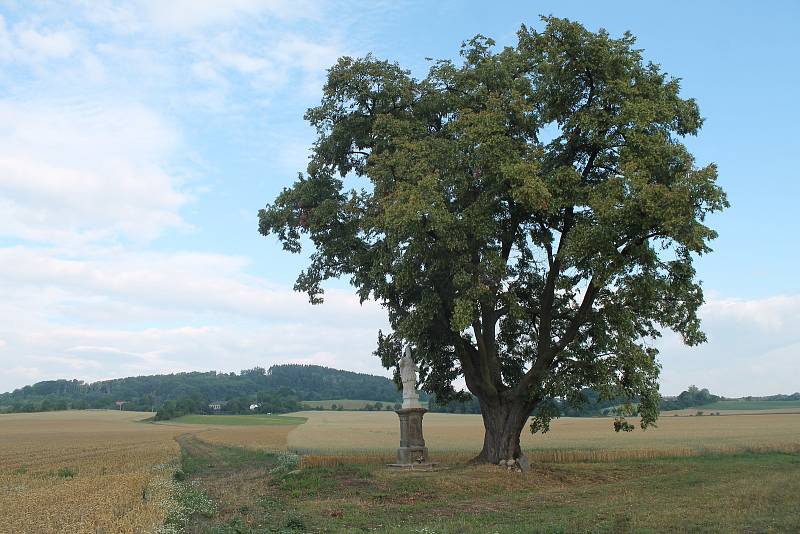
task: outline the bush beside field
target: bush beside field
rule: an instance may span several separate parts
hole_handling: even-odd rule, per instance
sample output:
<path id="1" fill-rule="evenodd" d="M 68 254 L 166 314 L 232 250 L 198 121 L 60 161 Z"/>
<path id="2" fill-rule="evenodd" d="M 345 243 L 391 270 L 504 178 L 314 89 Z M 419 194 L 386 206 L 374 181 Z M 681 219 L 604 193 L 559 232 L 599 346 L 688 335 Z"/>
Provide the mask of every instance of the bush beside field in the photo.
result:
<path id="1" fill-rule="evenodd" d="M 378 409 L 375 405 L 380 403 L 380 410 L 392 410 L 396 409 L 400 406 L 399 402 L 390 400 L 382 401 L 375 401 L 359 399 L 333 399 L 329 400 L 306 400 L 301 402 L 304 408 L 310 409 L 331 410 L 368 410 L 373 411 Z M 427 407 L 427 402 L 423 401 L 421 404 Z"/>

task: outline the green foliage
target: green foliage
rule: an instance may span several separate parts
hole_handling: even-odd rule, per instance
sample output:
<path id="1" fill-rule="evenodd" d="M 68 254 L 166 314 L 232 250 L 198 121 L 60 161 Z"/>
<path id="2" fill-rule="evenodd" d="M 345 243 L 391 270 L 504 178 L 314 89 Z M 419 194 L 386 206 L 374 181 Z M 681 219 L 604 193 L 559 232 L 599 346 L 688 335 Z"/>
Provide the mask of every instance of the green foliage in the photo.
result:
<path id="1" fill-rule="evenodd" d="M 73 469 L 68 467 L 63 467 L 58 470 L 57 475 L 59 478 L 70 479 L 75 477 L 76 473 L 77 472 Z"/>
<path id="2" fill-rule="evenodd" d="M 393 333 L 379 336 L 377 354 L 387 368 L 397 364 L 401 339 L 414 345 L 423 389 L 446 401 L 453 396 L 452 381 L 463 375 L 471 392 L 516 433 L 520 418 L 547 400 L 569 397 L 588 386 L 606 397 L 636 398 L 643 428 L 658 417 L 658 352 L 644 341 L 670 328 L 691 346 L 705 341 L 697 312 L 704 299 L 692 262 L 710 250 L 709 243 L 717 234 L 705 224 L 706 216 L 728 206 L 713 164 L 698 167 L 682 139 L 699 131 L 702 121 L 696 102 L 680 96 L 679 81 L 644 60 L 630 33 L 614 40 L 605 30 L 594 33 L 569 20 L 546 17 L 543 32 L 522 25 L 516 45 L 495 52 L 492 40 L 479 35 L 462 46 L 462 62 L 434 61 L 425 79 L 418 80 L 396 64 L 374 58 L 343 57 L 329 70 L 322 103 L 305 114 L 319 134 L 306 172 L 259 213 L 259 232 L 276 235 L 286 250 L 299 253 L 304 242 L 313 244 L 309 267 L 299 275 L 295 288 L 307 292 L 312 303 L 322 302 L 322 283 L 329 278 L 348 276 L 362 300 L 373 297 L 387 308 Z"/>
<path id="3" fill-rule="evenodd" d="M 634 430 L 634 426 L 627 421 L 623 416 L 619 416 L 614 419 L 613 427 L 616 432 L 624 431 L 626 432 L 630 432 Z"/>
<path id="4" fill-rule="evenodd" d="M 550 422 L 561 415 L 559 406 L 557 402 L 553 400 L 548 400 L 548 401 L 540 403 L 533 414 L 533 417 L 530 426 L 530 431 L 533 433 L 547 433 L 550 429 Z"/>
<path id="5" fill-rule="evenodd" d="M 477 397 L 470 395 L 460 395 L 447 400 L 443 400 L 436 397 L 430 401 L 428 409 L 432 412 L 457 413 L 479 414 L 481 410 Z"/>
<path id="6" fill-rule="evenodd" d="M 296 512 L 291 512 L 287 514 L 284 525 L 285 528 L 291 531 L 307 532 L 307 528 L 306 523 L 302 516 Z"/>
<path id="7" fill-rule="evenodd" d="M 711 404 L 719 401 L 721 397 L 711 394 L 708 389 L 700 389 L 693 385 L 673 399 L 662 399 L 660 405 L 660 409 L 664 411 L 669 410 L 675 410 Z"/>

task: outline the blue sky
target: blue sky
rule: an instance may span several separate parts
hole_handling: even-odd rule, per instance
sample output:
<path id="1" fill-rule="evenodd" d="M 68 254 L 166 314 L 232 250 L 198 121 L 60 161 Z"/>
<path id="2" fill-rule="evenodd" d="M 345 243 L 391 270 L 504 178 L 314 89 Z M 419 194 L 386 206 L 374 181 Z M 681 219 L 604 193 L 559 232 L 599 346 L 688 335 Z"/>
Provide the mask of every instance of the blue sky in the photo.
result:
<path id="1" fill-rule="evenodd" d="M 700 135 L 687 141 L 700 164 L 715 162 L 733 207 L 711 220 L 720 234 L 713 253 L 697 262 L 708 300 L 702 312 L 710 342 L 696 349 L 683 348 L 671 334 L 662 339 L 663 393 L 675 394 L 694 382 L 728 396 L 800 391 L 800 286 L 795 272 L 798 261 L 796 205 L 800 187 L 797 94 L 800 8 L 796 2 L 614 2 L 351 2 L 234 0 L 141 2 L 0 2 L 0 340 L 0 392 L 42 379 L 74 377 L 88 380 L 158 372 L 216 369 L 225 371 L 284 362 L 316 363 L 366 372 L 385 373 L 372 353 L 378 328 L 386 328 L 385 314 L 373 303 L 360 307 L 346 283 L 332 283 L 327 304 L 312 308 L 290 289 L 304 258 L 285 254 L 274 240 L 257 234 L 256 212 L 303 169 L 314 132 L 302 119 L 305 109 L 318 103 L 326 69 L 341 55 L 376 54 L 424 76 L 428 58 L 456 58 L 460 42 L 480 32 L 502 45 L 513 44 L 520 23 L 541 27 L 540 13 L 572 18 L 593 30 L 604 27 L 614 36 L 630 29 L 648 58 L 682 81 L 682 95 L 696 98 L 706 121 Z"/>

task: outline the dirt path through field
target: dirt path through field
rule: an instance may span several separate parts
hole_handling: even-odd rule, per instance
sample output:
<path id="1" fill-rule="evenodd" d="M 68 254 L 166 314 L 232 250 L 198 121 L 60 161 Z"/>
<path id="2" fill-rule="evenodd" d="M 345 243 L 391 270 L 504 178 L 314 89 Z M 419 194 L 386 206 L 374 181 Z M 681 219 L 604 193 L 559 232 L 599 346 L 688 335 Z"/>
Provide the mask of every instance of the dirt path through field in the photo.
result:
<path id="1" fill-rule="evenodd" d="M 218 506 L 218 511 L 212 519 L 196 516 L 191 519 L 187 532 L 206 532 L 220 525 L 228 525 L 233 518 L 250 528 L 257 528 L 265 526 L 258 524 L 263 520 L 265 503 L 271 503 L 269 497 L 270 489 L 267 483 L 270 471 L 274 466 L 274 453 L 246 448 L 222 446 L 205 442 L 193 433 L 186 433 L 175 438 L 181 449 L 181 464 L 184 471 Z"/>

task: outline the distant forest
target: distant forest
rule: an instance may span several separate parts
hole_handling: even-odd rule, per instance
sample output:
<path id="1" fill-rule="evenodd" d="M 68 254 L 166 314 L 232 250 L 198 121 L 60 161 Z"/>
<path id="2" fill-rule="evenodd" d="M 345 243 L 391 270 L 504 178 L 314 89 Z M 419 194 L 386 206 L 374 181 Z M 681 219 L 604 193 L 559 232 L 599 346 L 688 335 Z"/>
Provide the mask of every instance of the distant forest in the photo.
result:
<path id="1" fill-rule="evenodd" d="M 280 413 L 300 409 L 299 401 L 350 398 L 379 401 L 399 401 L 401 396 L 395 384 L 388 378 L 312 365 L 276 365 L 267 370 L 257 367 L 236 373 L 196 372 L 133 377 L 88 383 L 77 380 L 60 380 L 44 381 L 0 395 L 0 412 L 29 412 L 74 409 L 98 409 L 117 408 L 117 402 L 125 402 L 122 409 L 140 411 L 156 411 L 163 407 L 174 407 L 176 412 L 201 413 L 213 402 L 224 402 L 224 412 L 241 413 L 253 404 L 260 404 L 264 411 Z"/>
<path id="2" fill-rule="evenodd" d="M 548 406 L 555 409 L 561 416 L 578 417 L 613 415 L 621 407 L 627 404 L 636 405 L 636 399 L 629 399 L 622 397 L 603 398 L 598 392 L 590 388 L 584 388 L 572 399 L 557 399 Z M 691 386 L 676 397 L 660 397 L 660 411 L 677 410 L 708 405 L 724 399 L 720 396 L 711 394 L 708 389 Z M 455 401 L 445 405 L 437 404 L 435 400 L 431 401 L 431 411 L 454 413 L 480 413 L 480 407 L 474 395 L 469 401 Z M 746 397 L 742 400 L 769 401 L 800 401 L 800 393 L 795 393 L 791 395 L 777 395 L 762 397 Z"/>
<path id="3" fill-rule="evenodd" d="M 369 409 L 388 409 L 401 401 L 401 395 L 393 381 L 388 378 L 312 365 L 290 365 L 275 365 L 267 370 L 260 367 L 227 373 L 209 371 L 133 377 L 88 383 L 77 380 L 60 380 L 44 381 L 0 395 L 0 413 L 49 411 L 72 409 L 115 409 L 120 401 L 124 410 L 157 412 L 156 419 L 169 419 L 191 413 L 284 413 L 303 409 L 301 402 L 309 400 L 354 399 L 377 401 Z M 559 398 L 550 405 L 564 416 L 593 416 L 613 413 L 618 407 L 636 401 L 623 398 L 603 398 L 594 390 L 585 388 L 571 401 Z M 707 390 L 692 386 L 676 397 L 661 398 L 661 411 L 703 406 L 723 399 Z M 442 403 L 422 392 L 421 399 L 429 401 L 429 411 L 455 413 L 481 413 L 477 398 L 470 395 L 464 400 Z M 800 392 L 792 395 L 777 395 L 766 397 L 746 397 L 747 400 L 770 401 L 800 400 Z M 209 407 L 211 403 L 219 403 L 219 411 Z"/>

